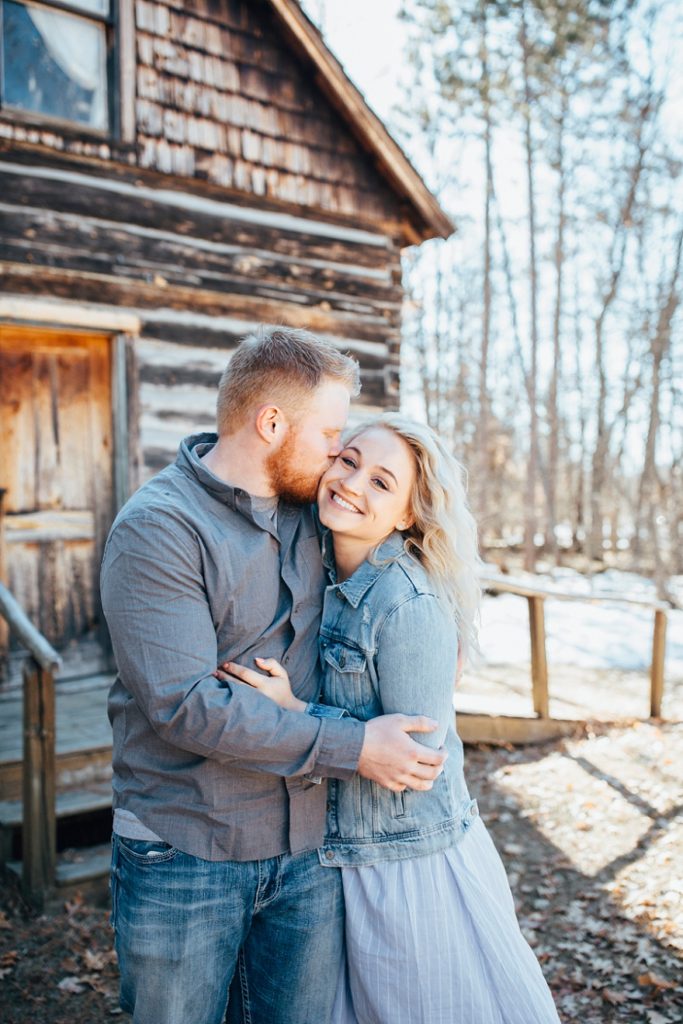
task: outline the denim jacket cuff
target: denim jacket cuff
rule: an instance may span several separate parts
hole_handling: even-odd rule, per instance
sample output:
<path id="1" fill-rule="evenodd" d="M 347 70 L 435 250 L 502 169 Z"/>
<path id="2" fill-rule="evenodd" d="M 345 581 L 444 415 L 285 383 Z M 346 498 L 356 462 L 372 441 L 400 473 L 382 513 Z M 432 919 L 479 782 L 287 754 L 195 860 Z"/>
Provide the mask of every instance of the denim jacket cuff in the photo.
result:
<path id="1" fill-rule="evenodd" d="M 346 709 L 319 704 L 313 702 L 309 702 L 306 709 L 306 713 L 314 717 L 323 718 L 333 718 L 338 719 L 344 717 L 348 717 L 348 712 Z"/>

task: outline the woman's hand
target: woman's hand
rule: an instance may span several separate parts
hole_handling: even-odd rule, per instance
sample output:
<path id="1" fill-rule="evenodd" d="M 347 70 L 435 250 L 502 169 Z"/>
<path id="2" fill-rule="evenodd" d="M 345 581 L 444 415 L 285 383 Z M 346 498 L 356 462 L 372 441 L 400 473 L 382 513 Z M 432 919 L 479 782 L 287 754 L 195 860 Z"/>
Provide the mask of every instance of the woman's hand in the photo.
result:
<path id="1" fill-rule="evenodd" d="M 277 660 L 269 658 L 260 658 L 256 657 L 254 662 L 268 674 L 263 674 L 232 662 L 226 662 L 222 664 L 216 674 L 217 678 L 230 681 L 230 677 L 235 678 L 257 689 L 284 709 L 298 711 L 305 711 L 307 706 L 306 702 L 294 697 L 287 672 Z"/>

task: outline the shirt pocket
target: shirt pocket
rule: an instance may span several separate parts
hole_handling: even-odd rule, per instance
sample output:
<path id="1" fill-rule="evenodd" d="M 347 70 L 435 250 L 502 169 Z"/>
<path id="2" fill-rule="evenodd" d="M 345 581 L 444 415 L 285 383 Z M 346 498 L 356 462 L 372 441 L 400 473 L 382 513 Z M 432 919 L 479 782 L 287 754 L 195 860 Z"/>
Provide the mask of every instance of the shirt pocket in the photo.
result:
<path id="1" fill-rule="evenodd" d="M 358 718 L 370 717 L 374 713 L 372 709 L 373 701 L 373 693 L 367 669 L 367 658 L 364 652 L 339 642 L 324 641 L 322 654 L 324 669 L 323 692 L 325 703 L 335 707 L 345 708 Z"/>

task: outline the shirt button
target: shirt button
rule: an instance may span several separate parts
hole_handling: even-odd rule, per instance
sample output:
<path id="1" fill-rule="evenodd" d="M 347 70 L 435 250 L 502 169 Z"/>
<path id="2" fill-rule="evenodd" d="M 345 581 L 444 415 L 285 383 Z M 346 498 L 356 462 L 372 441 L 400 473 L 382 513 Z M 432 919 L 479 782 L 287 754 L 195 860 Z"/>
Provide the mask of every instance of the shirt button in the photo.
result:
<path id="1" fill-rule="evenodd" d="M 290 657 L 287 653 L 283 658 L 283 664 L 287 664 L 289 662 L 290 658 Z"/>
<path id="2" fill-rule="evenodd" d="M 329 860 L 333 860 L 335 855 L 333 851 L 331 850 L 327 850 L 325 854 L 326 858 Z"/>
<path id="3" fill-rule="evenodd" d="M 326 811 L 328 812 L 332 810 L 332 806 L 331 802 L 328 801 L 326 804 Z"/>

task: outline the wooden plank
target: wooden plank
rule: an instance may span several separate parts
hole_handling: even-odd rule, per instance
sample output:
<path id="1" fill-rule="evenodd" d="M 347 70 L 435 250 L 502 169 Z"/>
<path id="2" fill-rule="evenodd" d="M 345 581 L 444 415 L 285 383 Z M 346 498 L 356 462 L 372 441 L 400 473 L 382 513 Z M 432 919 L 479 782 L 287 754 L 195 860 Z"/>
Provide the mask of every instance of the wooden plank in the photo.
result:
<path id="1" fill-rule="evenodd" d="M 2 459 L 2 478 L 0 482 L 5 489 L 4 508 L 6 514 L 36 507 L 36 485 L 35 462 L 36 425 L 33 413 L 33 360 L 30 352 L 9 350 L 3 346 L 3 333 L 0 328 L 0 380 L 10 382 L 10 386 L 0 386 L 0 423 L 2 427 L 2 447 L 4 452 L 12 452 L 12 457 Z"/>
<path id="2" fill-rule="evenodd" d="M 531 651 L 532 685 L 534 711 L 541 718 L 549 718 L 548 681 L 548 674 L 546 652 L 544 612 L 544 598 L 536 595 L 528 597 Z"/>
<path id="3" fill-rule="evenodd" d="M 125 143 L 131 144 L 135 143 L 136 133 L 135 102 L 136 72 L 135 15 L 133 0 L 118 0 L 117 25 L 118 70 L 119 130 L 121 140 Z"/>
<path id="4" fill-rule="evenodd" d="M 659 608 L 655 611 L 654 622 L 651 675 L 650 708 L 650 715 L 654 718 L 661 718 L 661 709 L 664 687 L 664 675 L 666 640 L 667 622 L 667 614 Z"/>
<path id="5" fill-rule="evenodd" d="M 494 573 L 483 572 L 479 574 L 480 582 L 485 590 L 490 592 L 511 593 L 527 597 L 537 596 L 549 599 L 597 604 L 608 602 L 647 607 L 666 611 L 669 606 L 665 603 L 654 599 L 634 597 L 617 592 L 583 593 L 558 589 L 531 584 L 526 581 Z"/>
<path id="6" fill-rule="evenodd" d="M 92 540 L 94 536 L 94 516 L 91 510 L 72 510 L 49 510 L 11 514 L 6 517 L 6 544 L 28 542 L 36 544 L 59 540 Z"/>
<path id="7" fill-rule="evenodd" d="M 46 670 L 53 670 L 59 666 L 61 662 L 59 656 L 43 636 L 37 630 L 13 595 L 4 585 L 0 583 L 0 614 L 8 624 L 11 632 L 32 655 L 35 661 Z"/>
<path id="8" fill-rule="evenodd" d="M 95 330 L 124 331 L 134 334 L 139 333 L 140 321 L 137 316 L 129 312 L 93 305 L 87 305 L 43 298 L 28 301 L 18 296 L 0 295 L 0 319 L 19 323 L 48 325 L 52 327 L 68 327 L 72 338 L 64 342 L 66 346 L 80 344 L 79 331 L 84 330 L 89 333 Z M 7 338 L 8 332 L 6 326 L 4 332 L 0 327 L 0 346 L 3 335 Z"/>
<path id="9" fill-rule="evenodd" d="M 7 586 L 6 544 L 5 515 L 4 502 L 6 491 L 5 487 L 0 486 L 0 586 Z M 5 672 L 0 671 L 0 679 L 4 679 L 6 675 L 7 658 L 9 645 L 9 628 L 6 620 L 4 616 L 0 614 L 0 666 L 5 667 Z"/>
<path id="10" fill-rule="evenodd" d="M 63 855 L 57 863 L 56 876 L 56 882 L 59 888 L 88 881 L 108 875 L 111 861 L 111 843 L 76 851 L 71 855 L 73 859 L 67 860 Z"/>
<path id="11" fill-rule="evenodd" d="M 106 876 L 109 872 L 111 857 L 111 844 L 104 844 L 94 847 L 87 847 L 82 850 L 71 852 L 68 861 L 63 854 L 56 860 L 55 883 L 60 889 Z M 11 861 L 5 866 L 15 875 L 21 875 L 22 869 L 22 862 Z M 43 902 L 49 902 L 50 892 L 44 894 Z M 65 899 L 62 893 L 61 900 Z"/>
<path id="12" fill-rule="evenodd" d="M 111 374 L 112 386 L 113 456 L 114 461 L 113 476 L 114 504 L 117 511 L 122 507 L 130 495 L 128 423 L 127 366 L 126 335 L 118 335 L 112 341 L 112 369 Z"/>
<path id="13" fill-rule="evenodd" d="M 43 905 L 46 895 L 55 884 L 56 846 L 55 790 L 55 711 L 54 680 L 51 671 L 42 668 L 32 659 L 27 659 L 24 675 L 24 749 L 23 820 L 22 824 L 23 850 L 22 886 L 26 897 L 31 904 L 39 908 Z"/>
<path id="14" fill-rule="evenodd" d="M 77 751 L 57 756 L 56 762 L 57 776 L 57 787 L 66 788 L 88 783 L 93 780 L 102 780 L 111 777 L 111 746 L 98 749 L 91 748 L 81 751 Z M 5 800 L 21 800 L 23 783 L 22 770 L 22 760 L 0 765 L 0 799 Z"/>
<path id="15" fill-rule="evenodd" d="M 158 173 L 121 172 L 113 168 L 110 177 L 94 177 L 90 166 L 84 174 L 67 165 L 39 166 L 34 162 L 22 164 L 0 159 L 0 175 L 3 204 L 12 208 L 30 207 L 81 214 L 87 217 L 158 228 L 161 223 L 169 230 L 192 236 L 249 245 L 249 238 L 260 247 L 276 251 L 300 250 L 303 245 L 311 256 L 338 261 L 344 252 L 351 254 L 349 262 L 362 262 L 375 267 L 384 265 L 387 253 L 399 251 L 393 225 L 389 232 L 386 219 L 379 225 L 356 217 L 352 219 L 326 211 L 322 216 L 294 202 L 273 202 L 231 193 L 228 201 L 225 188 L 212 186 L 216 196 L 206 194 L 212 188 L 204 184 L 201 191 L 159 189 Z"/>
<path id="16" fill-rule="evenodd" d="M 463 742 L 468 744 L 485 743 L 494 745 L 517 744 L 538 744 L 563 737 L 582 735 L 585 731 L 586 723 L 573 720 L 481 715 L 461 713 L 457 715 L 457 731 Z"/>
<path id="17" fill-rule="evenodd" d="M 78 752 L 111 747 L 112 739 L 111 729 L 107 715 L 107 704 L 108 692 L 114 677 L 114 673 L 97 675 L 89 679 L 56 684 L 57 752 L 59 757 Z M 20 762 L 22 757 L 22 696 L 13 694 L 0 700 L 0 770 L 7 764 Z M 0 799 L 11 799 L 5 794 L 0 792 Z"/>
<path id="18" fill-rule="evenodd" d="M 97 784 L 91 783 L 82 789 L 57 792 L 55 809 L 57 820 L 106 809 L 112 805 L 112 789 L 110 781 Z M 21 825 L 23 814 L 23 804 L 21 800 L 0 801 L 0 827 L 9 827 L 14 828 Z"/>
<path id="19" fill-rule="evenodd" d="M 87 216 L 32 209 L 4 213 L 5 229 L 0 258 L 20 262 L 45 263 L 108 272 L 114 264 L 122 276 L 157 275 L 168 282 L 196 281 L 198 286 L 244 279 L 280 288 L 296 288 L 320 294 L 343 294 L 360 300 L 381 301 L 390 306 L 401 302 L 402 288 L 389 273 L 355 264 L 310 258 L 298 253 L 278 254 L 265 249 L 218 242 L 174 233 L 166 229 L 123 225 Z"/>
<path id="20" fill-rule="evenodd" d="M 187 309 L 211 317 L 240 317 L 255 323 L 280 323 L 285 319 L 291 327 L 301 327 L 327 335 L 382 341 L 394 336 L 395 324 L 379 307 L 371 314 L 360 314 L 356 309 L 336 308 L 327 299 L 317 304 L 303 304 L 300 296 L 283 294 L 280 298 L 256 296 L 246 288 L 243 293 L 237 294 L 180 286 L 165 290 L 154 284 L 141 281 L 131 282 L 112 276 L 45 267 L 35 268 L 13 264 L 0 264 L 7 289 L 19 294 L 50 295 L 85 302 L 102 302 L 108 305 L 119 305 L 140 311 L 145 308 L 158 315 L 159 310 L 174 310 L 182 315 Z"/>

